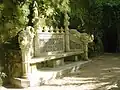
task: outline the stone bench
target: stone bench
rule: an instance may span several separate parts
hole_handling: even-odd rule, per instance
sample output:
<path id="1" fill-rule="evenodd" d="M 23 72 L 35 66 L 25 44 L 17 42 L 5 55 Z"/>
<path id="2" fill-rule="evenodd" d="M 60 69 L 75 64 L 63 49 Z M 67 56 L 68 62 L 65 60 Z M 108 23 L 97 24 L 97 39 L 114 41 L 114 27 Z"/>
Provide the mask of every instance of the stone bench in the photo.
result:
<path id="1" fill-rule="evenodd" d="M 66 53 L 62 53 L 60 54 L 59 52 L 59 54 L 44 56 L 38 57 L 34 57 L 30 60 L 32 61 L 29 61 L 31 68 L 31 72 L 37 71 L 38 68 L 36 67 L 42 68 L 47 67 L 49 67 L 52 68 L 50 67 L 55 68 L 56 67 L 65 65 L 66 62 L 64 62 L 68 59 L 66 58 L 72 56 L 72 58 L 70 58 L 70 61 L 76 62 L 74 61 L 79 61 L 78 56 L 84 52 L 64 52 Z"/>
<path id="2" fill-rule="evenodd" d="M 33 29 L 33 28 L 29 26 L 29 27 L 25 28 L 27 29 L 22 31 L 19 33 L 19 35 L 18 39 L 21 50 L 22 58 L 22 63 L 21 61 L 22 67 L 22 72 L 21 79 L 17 77 L 14 78 L 18 78 L 13 80 L 15 85 L 19 86 L 23 87 L 22 83 L 23 84 L 26 82 L 31 82 L 29 79 L 29 74 L 31 77 L 34 72 L 39 72 L 43 67 L 47 67 L 54 68 L 65 66 L 67 61 L 75 62 L 80 60 L 79 56 L 81 55 L 82 57 L 82 59 L 88 59 L 88 54 L 87 56 L 88 50 L 88 46 L 87 48 L 88 42 L 88 41 L 83 40 L 78 36 L 82 36 L 82 34 L 81 34 L 75 30 L 64 30 L 62 27 L 61 29 L 55 28 L 54 30 L 50 28 L 46 28 L 46 30 L 40 29 L 38 29 L 35 33 Z M 25 85 L 29 86 L 31 85 L 27 84 Z M 84 35 L 84 36 L 85 37 L 87 34 Z M 17 82 L 19 82 L 19 85 L 18 84 Z M 42 64 L 44 63 L 45 65 Z M 24 79 L 26 80 L 23 80 Z M 20 81 L 21 80 L 23 81 Z"/>

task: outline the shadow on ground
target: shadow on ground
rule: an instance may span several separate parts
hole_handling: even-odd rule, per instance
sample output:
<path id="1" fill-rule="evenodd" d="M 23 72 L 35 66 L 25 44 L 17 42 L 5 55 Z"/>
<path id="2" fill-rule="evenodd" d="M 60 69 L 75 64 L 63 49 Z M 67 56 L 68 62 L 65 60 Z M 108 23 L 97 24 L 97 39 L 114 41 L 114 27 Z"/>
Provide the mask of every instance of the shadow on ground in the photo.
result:
<path id="1" fill-rule="evenodd" d="M 70 75 L 67 75 L 61 79 L 59 79 L 53 80 L 42 86 L 29 88 L 27 90 L 41 90 L 39 89 L 44 90 L 57 90 L 55 89 L 60 90 L 120 90 L 120 59 L 120 54 L 107 54 L 107 53 L 103 55 L 98 57 L 92 58 L 92 62 L 86 64 L 81 67 L 77 72 L 69 74 Z M 9 90 L 22 90 L 20 89 L 14 89 L 6 88 Z M 23 89 L 25 90 L 27 89 Z"/>
<path id="2" fill-rule="evenodd" d="M 73 86 L 77 88 L 77 87 L 81 90 L 120 90 L 119 85 L 120 87 L 120 54 L 104 54 L 104 55 L 97 57 L 93 58 L 93 61 L 87 64 L 82 67 L 81 68 L 78 72 L 74 73 L 69 74 L 71 75 L 67 75 L 62 79 L 54 80 L 50 82 L 45 86 L 63 86 L 61 87 L 65 86 L 65 87 L 69 86 Z"/>

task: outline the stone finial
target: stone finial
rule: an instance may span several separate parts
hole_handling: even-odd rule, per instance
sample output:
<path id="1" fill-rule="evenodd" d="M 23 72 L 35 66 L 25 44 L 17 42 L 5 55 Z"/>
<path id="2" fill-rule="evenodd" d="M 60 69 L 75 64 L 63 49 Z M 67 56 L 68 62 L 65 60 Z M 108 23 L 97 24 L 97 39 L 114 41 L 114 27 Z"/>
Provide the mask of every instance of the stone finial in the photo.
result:
<path id="1" fill-rule="evenodd" d="M 62 26 L 60 29 L 61 33 L 65 32 Z"/>
<path id="2" fill-rule="evenodd" d="M 42 27 L 42 32 L 45 32 L 45 27 Z"/>
<path id="3" fill-rule="evenodd" d="M 47 32 L 49 31 L 49 27 L 47 26 L 46 25 L 44 29 L 46 33 Z"/>
<path id="4" fill-rule="evenodd" d="M 43 29 L 40 25 L 38 29 L 37 28 L 37 33 L 41 33 Z"/>
<path id="5" fill-rule="evenodd" d="M 49 32 L 53 32 L 53 28 L 52 25 L 49 29 Z"/>
<path id="6" fill-rule="evenodd" d="M 55 29 L 56 33 L 59 33 L 59 28 L 57 26 Z"/>

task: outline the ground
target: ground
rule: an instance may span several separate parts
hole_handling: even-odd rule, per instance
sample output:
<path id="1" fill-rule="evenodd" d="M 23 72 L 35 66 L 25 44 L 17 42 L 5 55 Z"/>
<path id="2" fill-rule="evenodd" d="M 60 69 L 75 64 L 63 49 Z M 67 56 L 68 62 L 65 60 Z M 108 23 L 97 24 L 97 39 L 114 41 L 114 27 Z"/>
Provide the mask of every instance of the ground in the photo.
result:
<path id="1" fill-rule="evenodd" d="M 120 90 L 119 85 L 120 87 L 120 54 L 111 54 L 106 53 L 106 54 L 92 58 L 92 61 L 86 64 L 81 66 L 80 70 L 75 73 L 71 73 L 71 74 L 65 76 L 64 78 L 51 81 L 48 85 L 38 86 L 40 87 L 35 87 L 20 89 L 15 89 L 3 87 L 2 90 L 35 90 L 33 89 L 38 90 Z"/>

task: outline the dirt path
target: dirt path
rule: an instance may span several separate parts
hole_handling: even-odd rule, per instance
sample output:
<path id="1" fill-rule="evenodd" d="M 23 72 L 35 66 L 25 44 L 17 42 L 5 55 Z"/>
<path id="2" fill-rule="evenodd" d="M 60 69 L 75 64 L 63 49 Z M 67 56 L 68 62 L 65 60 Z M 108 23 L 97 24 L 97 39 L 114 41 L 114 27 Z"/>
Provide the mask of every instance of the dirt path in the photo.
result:
<path id="1" fill-rule="evenodd" d="M 105 54 L 103 55 L 92 59 L 92 62 L 89 63 L 84 65 L 78 72 L 70 74 L 71 75 L 68 75 L 61 79 L 51 81 L 48 85 L 41 86 L 39 87 L 35 87 L 24 89 L 13 89 L 7 88 L 7 90 L 35 90 L 33 89 L 38 90 L 120 90 L 120 88 L 117 86 L 120 86 L 120 54 Z"/>

